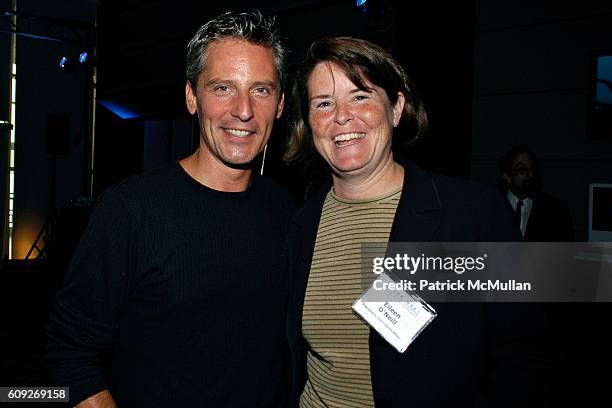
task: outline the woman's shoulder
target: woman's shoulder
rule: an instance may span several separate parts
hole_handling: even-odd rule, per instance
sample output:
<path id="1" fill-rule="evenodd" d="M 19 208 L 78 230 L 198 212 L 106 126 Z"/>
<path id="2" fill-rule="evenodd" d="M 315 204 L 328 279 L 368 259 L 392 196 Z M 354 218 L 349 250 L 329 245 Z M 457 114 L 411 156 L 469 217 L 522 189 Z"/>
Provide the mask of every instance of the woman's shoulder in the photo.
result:
<path id="1" fill-rule="evenodd" d="M 454 206 L 471 205 L 488 201 L 499 202 L 502 196 L 498 188 L 493 185 L 431 172 L 406 159 L 399 158 L 398 162 L 405 168 L 405 182 L 404 187 L 409 194 L 432 194 L 441 206 Z"/>

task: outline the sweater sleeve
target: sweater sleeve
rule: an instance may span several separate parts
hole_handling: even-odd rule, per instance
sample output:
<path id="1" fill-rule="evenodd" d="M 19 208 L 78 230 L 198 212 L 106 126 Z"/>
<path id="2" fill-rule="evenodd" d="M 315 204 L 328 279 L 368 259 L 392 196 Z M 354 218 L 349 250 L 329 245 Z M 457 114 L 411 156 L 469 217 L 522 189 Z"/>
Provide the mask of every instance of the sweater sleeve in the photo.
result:
<path id="1" fill-rule="evenodd" d="M 77 403 L 100 391 L 108 388 L 104 373 L 105 364 L 104 359 L 105 354 L 113 345 L 117 334 L 119 316 L 126 299 L 127 281 L 131 266 L 130 251 L 134 241 L 133 230 L 133 220 L 118 193 L 109 191 L 102 196 L 81 239 L 65 276 L 63 287 L 58 293 L 51 312 L 47 329 L 46 364 L 50 380 L 59 386 L 70 386 L 70 399 L 72 403 Z"/>

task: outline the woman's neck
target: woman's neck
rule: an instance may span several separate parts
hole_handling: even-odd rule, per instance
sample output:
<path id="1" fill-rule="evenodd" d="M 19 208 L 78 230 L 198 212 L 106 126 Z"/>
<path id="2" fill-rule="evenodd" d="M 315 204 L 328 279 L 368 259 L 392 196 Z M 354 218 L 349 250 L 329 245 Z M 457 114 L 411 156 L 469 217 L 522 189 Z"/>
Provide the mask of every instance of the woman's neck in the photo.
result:
<path id="1" fill-rule="evenodd" d="M 341 198 L 349 200 L 360 200 L 377 198 L 398 190 L 403 186 L 404 174 L 404 168 L 391 158 L 377 171 L 364 177 L 333 174 L 333 186 L 335 195 Z"/>

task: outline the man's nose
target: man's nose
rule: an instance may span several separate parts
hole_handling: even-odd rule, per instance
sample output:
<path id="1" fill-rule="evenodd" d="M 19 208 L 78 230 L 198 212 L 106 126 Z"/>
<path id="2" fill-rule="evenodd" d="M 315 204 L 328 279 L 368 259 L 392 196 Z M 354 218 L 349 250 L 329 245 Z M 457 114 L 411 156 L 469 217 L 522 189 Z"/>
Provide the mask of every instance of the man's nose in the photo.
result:
<path id="1" fill-rule="evenodd" d="M 252 101 L 251 103 L 250 95 L 241 93 L 240 93 L 235 96 L 235 98 L 231 113 L 233 116 L 238 118 L 242 121 L 246 121 L 250 120 L 253 116 Z"/>

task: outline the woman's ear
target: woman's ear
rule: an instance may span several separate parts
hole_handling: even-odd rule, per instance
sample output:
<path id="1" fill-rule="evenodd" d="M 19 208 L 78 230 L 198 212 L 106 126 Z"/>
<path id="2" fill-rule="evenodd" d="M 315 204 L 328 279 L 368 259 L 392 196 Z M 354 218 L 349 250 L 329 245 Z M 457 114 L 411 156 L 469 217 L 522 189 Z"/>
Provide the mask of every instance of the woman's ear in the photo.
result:
<path id="1" fill-rule="evenodd" d="M 393 127 L 397 127 L 399 125 L 405 104 L 405 98 L 403 93 L 402 92 L 398 92 L 397 97 L 397 99 L 393 107 Z"/>

